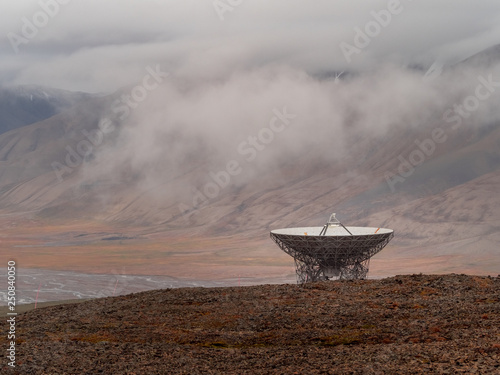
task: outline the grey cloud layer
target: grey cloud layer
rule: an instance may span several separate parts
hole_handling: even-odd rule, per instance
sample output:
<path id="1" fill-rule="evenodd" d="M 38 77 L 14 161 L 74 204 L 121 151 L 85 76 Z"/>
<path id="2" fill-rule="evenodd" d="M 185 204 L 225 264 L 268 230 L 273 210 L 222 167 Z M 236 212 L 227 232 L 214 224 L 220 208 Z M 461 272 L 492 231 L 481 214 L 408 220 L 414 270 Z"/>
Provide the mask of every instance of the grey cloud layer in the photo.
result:
<path id="1" fill-rule="evenodd" d="M 210 173 L 216 173 L 225 169 L 228 162 L 235 160 L 242 171 L 230 181 L 232 185 L 241 186 L 267 173 L 266 178 L 274 178 L 272 171 L 305 155 L 319 156 L 324 162 L 332 162 L 345 157 L 358 157 L 352 154 L 353 136 L 362 141 L 369 139 L 381 144 L 389 131 L 428 123 L 449 128 L 453 125 L 452 114 L 445 118 L 445 113 L 469 95 L 474 95 L 480 76 L 487 78 L 490 73 L 496 85 L 500 85 L 500 71 L 498 66 L 458 68 L 442 75 L 431 82 L 425 82 L 421 73 L 389 64 L 367 73 L 351 77 L 339 82 L 313 78 L 302 71 L 281 65 L 237 72 L 222 80 L 201 82 L 197 80 L 187 81 L 174 75 L 170 76 L 131 112 L 123 124 L 119 138 L 114 147 L 97 149 L 95 161 L 85 165 L 83 179 L 95 179 L 123 175 L 123 171 L 138 177 L 135 181 L 151 195 L 157 188 L 161 199 L 169 199 L 173 202 L 190 202 L 193 195 L 192 189 L 200 189 L 211 181 Z M 484 124 L 499 120 L 496 104 L 500 91 L 495 91 L 494 96 L 482 101 L 472 116 L 463 119 L 464 123 L 471 121 Z M 292 114 L 290 121 L 272 134 L 263 128 L 271 128 L 270 122 L 277 110 Z M 257 145 L 252 143 L 251 137 L 258 138 Z"/>
<path id="2" fill-rule="evenodd" d="M 339 46 L 342 41 L 353 43 L 356 27 L 362 28 L 373 18 L 372 13 L 388 8 L 388 1 L 316 1 L 280 0 L 271 2 L 262 0 L 245 1 L 224 15 L 224 21 L 220 20 L 211 1 L 131 0 L 123 3 L 116 0 L 98 1 L 72 1 L 60 6 L 58 13 L 48 21 L 28 43 L 19 46 L 19 53 L 14 53 L 7 36 L 10 31 L 22 35 L 23 16 L 30 20 L 42 9 L 40 3 L 49 4 L 57 0 L 26 1 L 18 2 L 3 0 L 0 18 L 2 41 L 0 70 L 2 83 L 32 83 L 68 89 L 94 92 L 111 91 L 135 81 L 147 64 L 159 63 L 176 73 L 201 79 L 230 76 L 234 70 L 262 66 L 269 63 L 287 64 L 310 73 L 366 69 L 376 64 L 391 62 L 405 65 L 412 63 L 431 64 L 434 60 L 455 61 L 496 43 L 500 38 L 500 2 L 491 0 L 473 1 L 458 0 L 420 1 L 400 0 L 402 10 L 359 55 L 355 55 L 351 64 L 347 63 Z"/>

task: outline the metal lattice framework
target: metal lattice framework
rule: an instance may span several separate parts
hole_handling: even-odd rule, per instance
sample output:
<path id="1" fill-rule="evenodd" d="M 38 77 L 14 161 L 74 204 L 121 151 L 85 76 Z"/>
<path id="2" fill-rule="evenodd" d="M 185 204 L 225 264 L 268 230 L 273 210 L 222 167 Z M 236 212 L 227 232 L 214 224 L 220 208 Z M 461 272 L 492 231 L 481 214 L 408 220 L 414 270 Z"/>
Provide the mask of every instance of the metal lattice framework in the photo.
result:
<path id="1" fill-rule="evenodd" d="M 390 229 L 380 228 L 342 227 L 349 233 L 339 233 L 340 228 L 335 228 L 325 235 L 311 235 L 307 233 L 323 233 L 325 227 L 301 228 L 292 228 L 273 231 L 269 234 L 273 241 L 286 253 L 293 257 L 295 262 L 298 283 L 303 283 L 324 280 L 334 277 L 341 279 L 365 279 L 368 272 L 369 261 L 371 257 L 383 249 L 394 236 L 394 232 Z"/>

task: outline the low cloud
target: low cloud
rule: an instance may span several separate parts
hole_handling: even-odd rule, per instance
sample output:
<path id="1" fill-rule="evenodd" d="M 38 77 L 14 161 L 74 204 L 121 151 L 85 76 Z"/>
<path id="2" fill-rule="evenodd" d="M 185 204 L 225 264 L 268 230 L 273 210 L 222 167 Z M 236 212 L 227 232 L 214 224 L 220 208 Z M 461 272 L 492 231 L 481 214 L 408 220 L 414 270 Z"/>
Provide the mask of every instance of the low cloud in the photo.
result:
<path id="1" fill-rule="evenodd" d="M 0 51 L 0 82 L 7 84 L 38 84 L 77 91 L 100 92 L 111 92 L 132 82 L 149 63 L 160 62 L 168 69 L 191 78 L 206 79 L 226 79 L 238 69 L 252 69 L 272 64 L 284 64 L 312 75 L 335 71 L 364 71 L 388 63 L 403 65 L 420 64 L 429 67 L 436 59 L 446 63 L 458 61 L 496 43 L 500 36 L 498 17 L 500 6 L 496 0 L 484 0 L 480 4 L 465 0 L 421 1 L 399 0 L 401 12 L 392 16 L 390 21 L 349 64 L 339 47 L 342 42 L 353 44 L 357 28 L 364 29 L 368 22 L 373 21 L 373 14 L 387 9 L 388 1 L 379 1 L 360 4 L 346 1 L 319 1 L 308 3 L 296 0 L 281 0 L 270 3 L 263 0 L 245 1 L 226 13 L 223 22 L 218 16 L 211 1 L 203 2 L 191 0 L 175 3 L 160 0 L 120 2 L 116 0 L 83 2 L 55 0 L 34 1 L 8 4 L 0 16 L 0 32 L 4 37 Z M 25 22 L 40 23 L 36 16 L 48 6 L 58 7 L 58 11 L 39 27 L 35 36 L 29 37 L 28 43 L 20 45 L 17 54 L 7 36 L 14 33 L 22 37 Z"/>
<path id="2" fill-rule="evenodd" d="M 275 64 L 254 69 L 237 70 L 224 79 L 200 80 L 171 72 L 157 88 L 147 93 L 147 97 L 130 110 L 130 115 L 121 122 L 119 136 L 113 146 L 97 149 L 95 160 L 85 165 L 82 178 L 89 179 L 103 178 L 118 181 L 125 175 L 143 191 L 164 201 L 191 201 L 194 191 L 200 190 L 214 179 L 214 175 L 229 168 L 237 169 L 229 184 L 233 189 L 266 175 L 267 179 L 279 179 L 280 175 L 272 173 L 290 162 L 297 169 L 302 168 L 301 160 L 315 158 L 324 164 L 358 156 L 351 151 L 357 147 L 356 142 L 371 139 L 382 143 L 392 130 L 431 125 L 452 126 L 446 120 L 445 113 L 473 93 L 478 84 L 478 77 L 491 75 L 494 82 L 500 84 L 500 70 L 497 65 L 485 67 L 472 65 L 460 66 L 447 70 L 430 82 L 424 79 L 423 72 L 388 64 L 363 74 L 351 75 L 339 80 L 313 77 L 305 71 L 287 66 Z M 495 99 L 482 102 L 471 118 L 463 118 L 464 125 L 471 123 L 488 123 L 499 119 Z M 125 96 L 130 94 L 130 89 L 124 89 Z M 232 161 L 238 164 L 227 167 Z"/>

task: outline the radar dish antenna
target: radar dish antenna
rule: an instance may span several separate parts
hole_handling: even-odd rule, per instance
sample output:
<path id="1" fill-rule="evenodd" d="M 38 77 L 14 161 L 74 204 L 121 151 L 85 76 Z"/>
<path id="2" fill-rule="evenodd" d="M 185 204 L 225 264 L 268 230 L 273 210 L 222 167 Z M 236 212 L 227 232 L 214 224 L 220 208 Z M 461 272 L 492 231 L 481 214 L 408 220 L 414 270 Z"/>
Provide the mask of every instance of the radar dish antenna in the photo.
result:
<path id="1" fill-rule="evenodd" d="M 331 278 L 346 279 L 365 279 L 368 272 L 369 262 L 371 257 L 383 249 L 394 236 L 394 231 L 386 228 L 356 227 L 346 227 L 332 214 L 326 224 L 322 227 L 285 228 L 271 231 L 270 235 L 272 240 L 285 252 L 293 257 L 295 262 L 298 284 L 326 280 Z"/>

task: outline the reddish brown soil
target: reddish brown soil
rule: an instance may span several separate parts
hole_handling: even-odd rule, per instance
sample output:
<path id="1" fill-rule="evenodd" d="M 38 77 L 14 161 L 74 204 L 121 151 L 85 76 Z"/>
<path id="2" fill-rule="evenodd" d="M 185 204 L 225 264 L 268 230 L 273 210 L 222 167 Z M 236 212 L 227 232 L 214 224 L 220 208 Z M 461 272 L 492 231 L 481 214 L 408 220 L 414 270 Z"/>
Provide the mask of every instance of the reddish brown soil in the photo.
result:
<path id="1" fill-rule="evenodd" d="M 496 374 L 500 373 L 500 278 L 459 275 L 432 276 L 420 275 L 398 276 L 382 280 L 322 282 L 301 287 L 293 285 L 268 285 L 248 287 L 173 289 L 152 291 L 74 304 L 49 307 L 27 312 L 18 317 L 17 368 L 8 372 L 4 350 L 0 353 L 1 373 L 26 374 L 335 374 Z M 3 335 L 0 340 L 2 348 L 7 344 Z"/>

